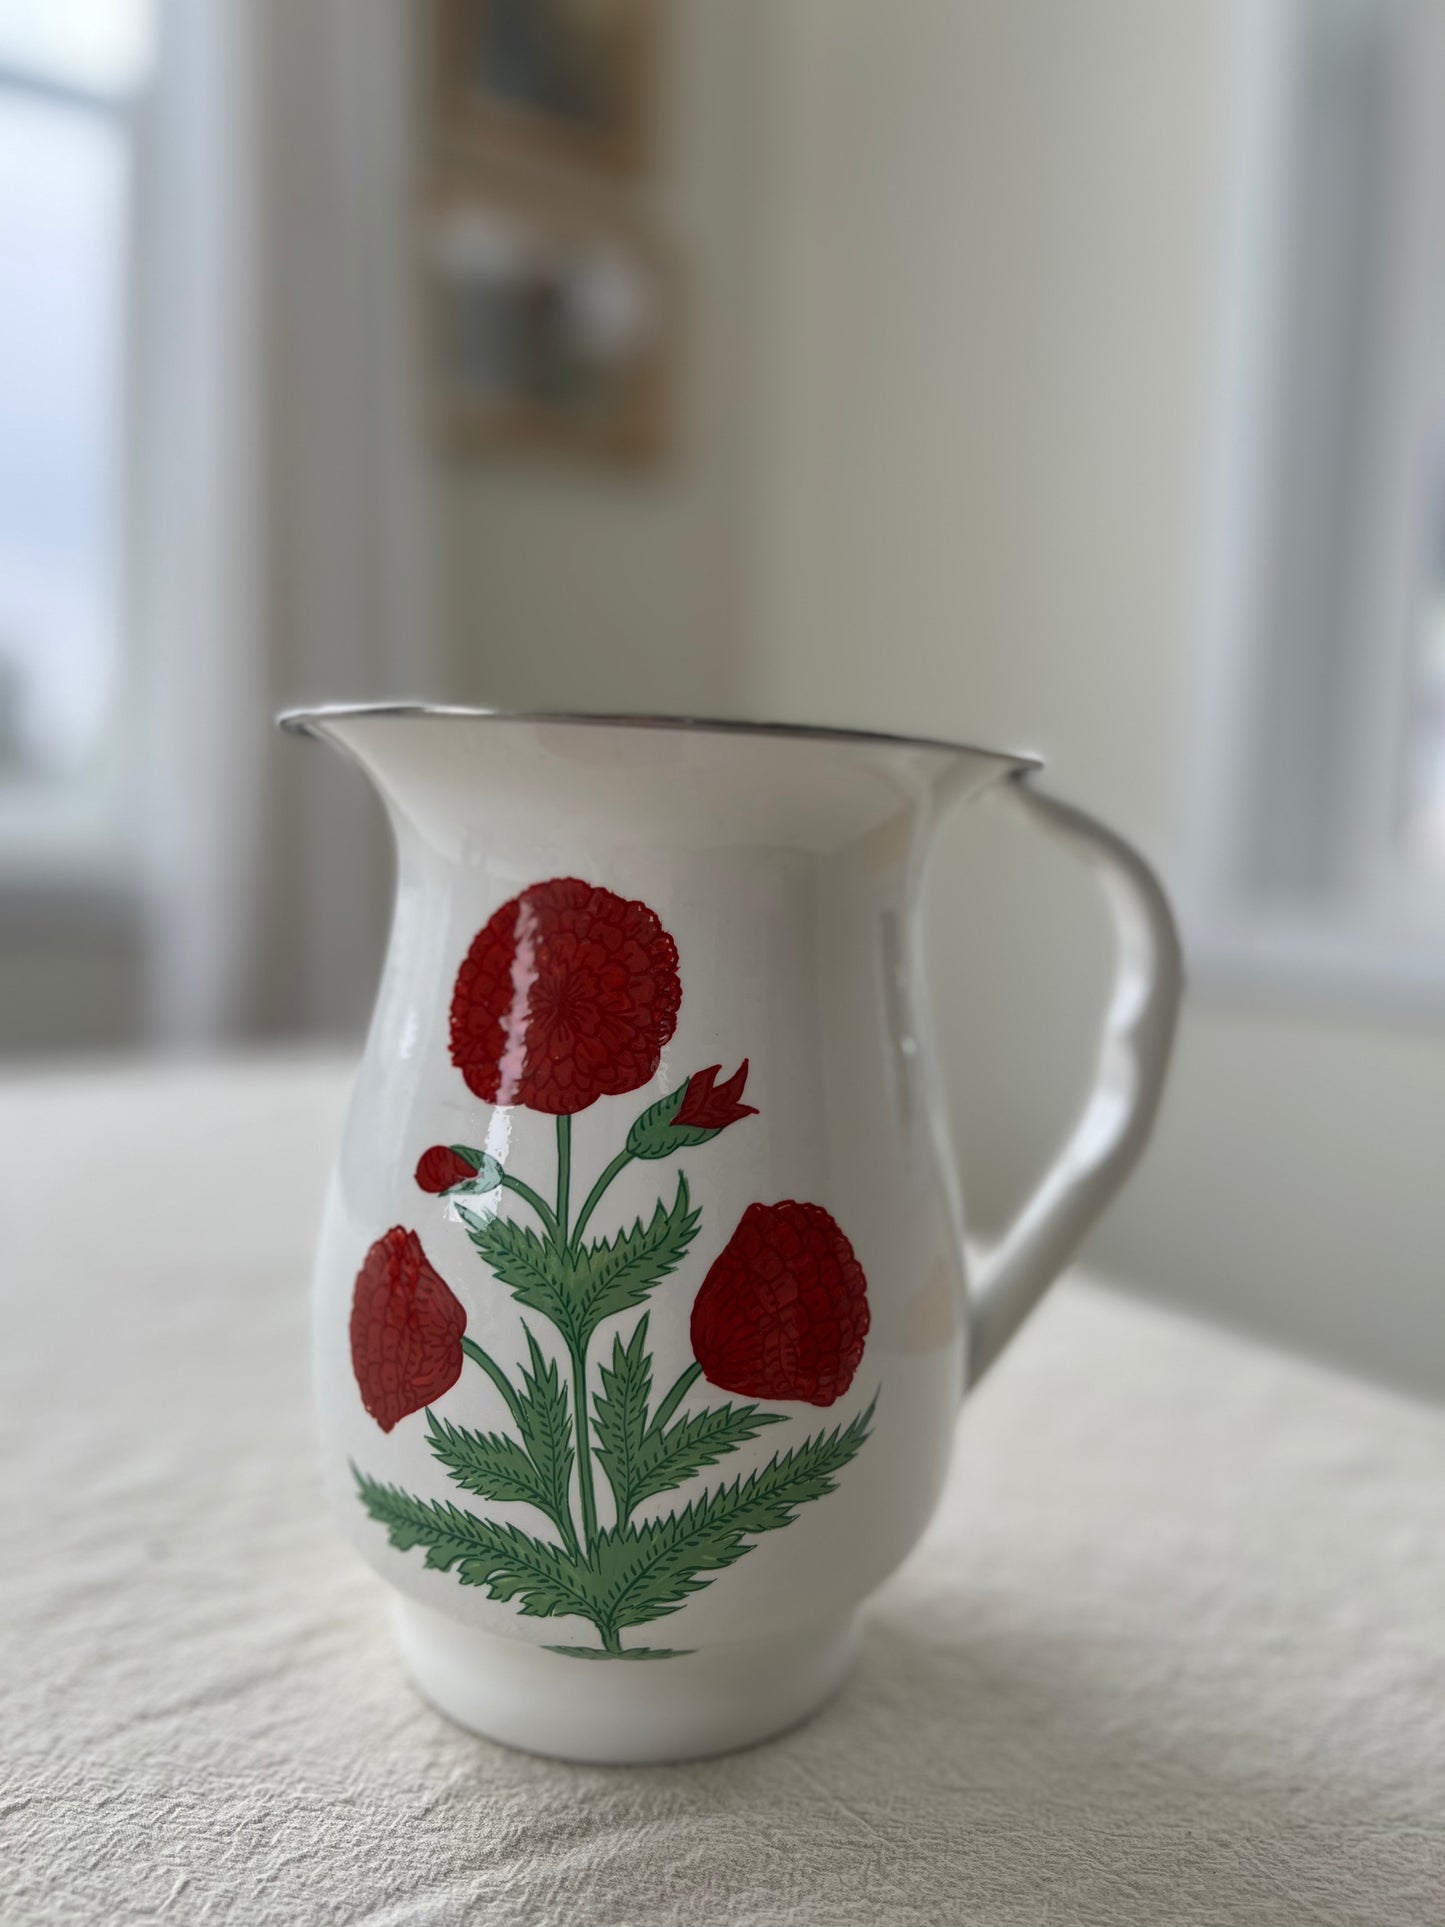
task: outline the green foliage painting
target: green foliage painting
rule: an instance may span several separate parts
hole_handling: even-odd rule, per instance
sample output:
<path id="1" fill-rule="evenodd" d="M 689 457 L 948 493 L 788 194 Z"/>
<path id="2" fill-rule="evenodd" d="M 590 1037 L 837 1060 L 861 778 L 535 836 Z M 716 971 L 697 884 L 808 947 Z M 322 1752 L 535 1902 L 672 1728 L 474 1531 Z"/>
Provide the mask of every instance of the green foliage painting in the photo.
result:
<path id="1" fill-rule="evenodd" d="M 573 1215 L 572 1117 L 598 1100 L 636 1089 L 655 1075 L 681 1000 L 676 948 L 651 909 L 575 879 L 550 879 L 506 903 L 475 938 L 458 973 L 451 1011 L 451 1055 L 470 1089 L 489 1104 L 521 1104 L 555 1117 L 556 1167 L 546 1194 L 469 1145 L 432 1145 L 415 1168 L 421 1190 L 453 1202 L 490 1286 L 507 1288 L 519 1308 L 519 1361 L 511 1372 L 467 1334 L 466 1307 L 429 1261 L 416 1231 L 395 1225 L 370 1246 L 355 1280 L 350 1329 L 352 1363 L 363 1406 L 383 1431 L 424 1412 L 429 1448 L 453 1486 L 476 1500 L 531 1509 L 536 1530 L 384 1483 L 353 1467 L 360 1501 L 396 1547 L 533 1617 L 579 1618 L 595 1628 L 598 1644 L 552 1646 L 553 1651 L 589 1660 L 673 1658 L 679 1649 L 623 1643 L 623 1633 L 669 1615 L 805 1504 L 826 1496 L 869 1435 L 874 1408 L 776 1451 L 761 1468 L 694 1492 L 680 1508 L 638 1516 L 649 1501 L 682 1488 L 789 1416 L 766 1403 L 832 1404 L 848 1390 L 862 1356 L 869 1323 L 865 1278 L 846 1236 L 823 1206 L 793 1201 L 749 1205 L 691 1301 L 691 1362 L 659 1396 L 648 1335 L 659 1286 L 678 1292 L 701 1216 L 684 1172 L 651 1214 L 606 1235 L 589 1235 L 595 1215 L 622 1170 L 700 1147 L 756 1111 L 740 1102 L 748 1065 L 720 1084 L 713 1065 L 643 1109 Z M 476 1392 L 495 1405 L 495 1430 L 472 1429 L 433 1409 L 471 1362 L 489 1383 Z M 688 1401 L 700 1379 L 738 1398 L 693 1407 Z M 504 1198 L 515 1198 L 525 1218 L 500 1215 Z"/>

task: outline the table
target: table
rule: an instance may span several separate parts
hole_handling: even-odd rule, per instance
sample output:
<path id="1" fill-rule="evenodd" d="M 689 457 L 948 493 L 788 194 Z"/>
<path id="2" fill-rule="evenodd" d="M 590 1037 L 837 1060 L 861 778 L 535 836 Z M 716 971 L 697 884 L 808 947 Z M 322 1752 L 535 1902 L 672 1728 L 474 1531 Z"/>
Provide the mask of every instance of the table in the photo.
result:
<path id="1" fill-rule="evenodd" d="M 12 1076 L 0 1089 L 0 1255 L 3 1259 L 4 1627 L 0 1916 L 20 1924 L 227 1922 L 242 1927 L 470 1923 L 804 1923 L 809 1927 L 1072 1923 L 1399 1927 L 1445 1919 L 1445 1415 L 1079 1281 L 1062 1286 L 968 1410 L 945 1503 L 926 1541 L 876 1601 L 856 1677 L 823 1716 L 779 1742 L 711 1764 L 639 1770 L 569 1768 L 506 1751 L 452 1729 L 415 1697 L 398 1671 L 379 1586 L 332 1529 L 321 1503 L 309 1434 L 306 1287 L 309 1248 L 348 1080 L 336 1061 L 279 1059 L 204 1067 Z"/>

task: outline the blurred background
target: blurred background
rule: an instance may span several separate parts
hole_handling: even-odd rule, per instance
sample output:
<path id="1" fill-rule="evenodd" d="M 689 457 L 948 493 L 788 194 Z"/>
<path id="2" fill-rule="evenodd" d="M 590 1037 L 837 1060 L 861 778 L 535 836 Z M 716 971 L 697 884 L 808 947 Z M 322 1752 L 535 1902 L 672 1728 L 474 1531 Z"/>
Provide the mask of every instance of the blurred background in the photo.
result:
<path id="1" fill-rule="evenodd" d="M 1445 6 L 1427 0 L 619 0 L 0 0 L 0 1048 L 13 1072 L 38 1060 L 353 1043 L 368 1011 L 386 922 L 390 861 L 378 814 L 353 771 L 269 729 L 284 703 L 377 697 L 750 716 L 914 730 L 1041 752 L 1054 789 L 1114 821 L 1160 863 L 1184 914 L 1193 986 L 1173 1088 L 1152 1154 L 1086 1254 L 1122 1283 L 1420 1391 L 1445 1391 Z M 1087 879 L 984 811 L 949 828 L 930 876 L 928 918 L 941 1048 L 976 1226 L 1002 1223 L 1063 1128 L 1085 1081 L 1109 946 Z"/>

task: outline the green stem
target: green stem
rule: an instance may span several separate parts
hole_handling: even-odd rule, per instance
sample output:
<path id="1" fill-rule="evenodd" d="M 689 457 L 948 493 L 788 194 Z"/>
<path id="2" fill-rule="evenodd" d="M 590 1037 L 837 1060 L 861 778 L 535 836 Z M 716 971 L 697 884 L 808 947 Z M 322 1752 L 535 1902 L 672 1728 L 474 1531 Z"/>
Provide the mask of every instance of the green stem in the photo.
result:
<path id="1" fill-rule="evenodd" d="M 572 1117 L 564 1113 L 556 1118 L 556 1128 L 558 1164 L 557 1179 L 557 1198 L 555 1220 L 556 1240 L 560 1248 L 565 1249 L 568 1243 Z"/>
<path id="2" fill-rule="evenodd" d="M 575 1248 L 580 1248 L 583 1233 L 592 1213 L 613 1180 L 633 1158 L 633 1154 L 625 1148 L 613 1158 L 591 1189 L 578 1216 L 572 1235 L 572 1243 Z"/>
<path id="3" fill-rule="evenodd" d="M 575 1524 L 571 1514 L 570 1492 L 566 1492 L 561 1495 L 561 1509 L 559 1515 L 552 1515 L 557 1526 L 562 1535 L 565 1549 L 574 1562 L 581 1563 L 582 1556 L 577 1536 Z"/>
<path id="4" fill-rule="evenodd" d="M 552 1210 L 541 1196 L 530 1185 L 504 1171 L 501 1180 L 502 1185 L 524 1199 L 536 1213 L 553 1241 L 560 1244 L 565 1241 L 560 1237 L 557 1220 Z"/>
<path id="5" fill-rule="evenodd" d="M 622 1649 L 618 1631 L 611 1627 L 599 1627 L 603 1648 L 607 1652 L 615 1654 L 621 1653 Z"/>
<path id="6" fill-rule="evenodd" d="M 597 1531 L 596 1509 L 593 1478 L 590 1426 L 587 1407 L 586 1364 L 586 1346 L 585 1342 L 571 1346 L 577 1438 L 577 1455 L 582 1521 L 582 1543 L 584 1555 L 590 1558 Z"/>
<path id="7" fill-rule="evenodd" d="M 591 1433 L 587 1399 L 586 1364 L 587 1336 L 567 1340 L 573 1367 L 573 1396 L 580 1504 L 582 1517 L 581 1541 L 583 1557 L 590 1558 L 596 1537 L 597 1525 L 592 1460 Z M 572 1118 L 568 1113 L 556 1118 L 557 1160 L 556 1243 L 560 1253 L 568 1248 L 569 1231 Z"/>
<path id="8" fill-rule="evenodd" d="M 466 1356 L 470 1358 L 486 1372 L 502 1395 L 519 1430 L 522 1431 L 522 1408 L 517 1395 L 502 1369 L 490 1355 L 470 1338 L 463 1336 L 461 1340 L 461 1348 Z"/>
<path id="9" fill-rule="evenodd" d="M 656 1411 L 649 1427 L 649 1431 L 661 1431 L 672 1417 L 682 1399 L 701 1373 L 702 1366 L 695 1360 L 677 1379 Z"/>

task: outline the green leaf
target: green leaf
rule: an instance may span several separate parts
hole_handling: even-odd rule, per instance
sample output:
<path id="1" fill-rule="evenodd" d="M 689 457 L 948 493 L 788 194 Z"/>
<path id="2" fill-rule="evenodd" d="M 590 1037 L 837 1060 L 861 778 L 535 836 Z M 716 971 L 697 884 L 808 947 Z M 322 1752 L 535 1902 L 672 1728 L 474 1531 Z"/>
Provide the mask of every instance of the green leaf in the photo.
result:
<path id="1" fill-rule="evenodd" d="M 428 1408 L 431 1450 L 459 1486 L 485 1499 L 534 1505 L 558 1527 L 570 1552 L 577 1550 L 569 1500 L 573 1457 L 572 1425 L 569 1405 L 555 1364 L 546 1359 L 524 1323 L 532 1368 L 523 1367 L 521 1395 L 513 1393 L 511 1404 L 522 1434 L 522 1445 L 502 1434 L 473 1432 L 440 1419 Z"/>
<path id="2" fill-rule="evenodd" d="M 547 1645 L 545 1650 L 568 1657 L 587 1660 L 624 1661 L 646 1661 L 691 1656 L 695 1649 L 677 1649 L 634 1647 L 611 1651 L 604 1648 L 561 1645 Z"/>
<path id="3" fill-rule="evenodd" d="M 483 1586 L 497 1600 L 520 1599 L 522 1614 L 535 1617 L 580 1616 L 600 1626 L 597 1577 L 593 1569 L 572 1559 L 565 1551 L 531 1537 L 512 1526 L 483 1521 L 453 1505 L 425 1501 L 397 1488 L 372 1480 L 352 1466 L 361 1500 L 369 1514 L 386 1528 L 391 1545 L 402 1551 L 426 1547 L 426 1566 L 447 1572 L 455 1568 L 461 1584 Z"/>
<path id="4" fill-rule="evenodd" d="M 686 1598 L 711 1582 L 702 1576 L 729 1566 L 751 1549 L 750 1539 L 790 1524 L 798 1507 L 836 1490 L 836 1474 L 852 1459 L 868 1436 L 875 1404 L 871 1404 L 846 1427 L 815 1435 L 746 1478 L 705 1494 L 681 1512 L 638 1526 L 617 1526 L 601 1534 L 593 1554 L 603 1591 L 600 1603 L 605 1621 L 615 1629 L 640 1624 L 676 1611 Z"/>
<path id="5" fill-rule="evenodd" d="M 661 1200 L 646 1227 L 641 1219 L 611 1240 L 601 1239 L 580 1250 L 562 1250 L 527 1227 L 499 1217 L 483 1218 L 461 1205 L 457 1208 L 477 1252 L 520 1303 L 549 1319 L 562 1334 L 570 1350 L 583 1350 L 597 1325 L 610 1316 L 643 1303 L 649 1290 L 676 1269 L 697 1231 L 701 1213 L 691 1209 L 686 1179 L 680 1175 L 677 1194 L 670 1211 Z"/>
<path id="6" fill-rule="evenodd" d="M 633 1470 L 632 1506 L 655 1494 L 675 1488 L 751 1439 L 765 1426 L 785 1422 L 785 1414 L 762 1411 L 755 1404 L 714 1407 L 690 1414 L 665 1430 L 651 1429 L 640 1443 Z"/>
<path id="7" fill-rule="evenodd" d="M 602 1390 L 593 1400 L 598 1447 L 596 1454 L 613 1492 L 618 1521 L 626 1522 L 638 1500 L 637 1473 L 644 1447 L 651 1382 L 651 1360 L 645 1349 L 648 1315 L 643 1315 L 625 1348 L 620 1337 L 614 1338 L 611 1368 L 601 1367 Z"/>
<path id="8" fill-rule="evenodd" d="M 492 1501 L 532 1504 L 550 1515 L 551 1493 L 539 1476 L 538 1469 L 520 1445 L 505 1436 L 466 1430 L 439 1418 L 428 1408 L 429 1446 L 450 1477 L 465 1490 Z"/>
<path id="9" fill-rule="evenodd" d="M 545 1359 L 530 1329 L 524 1324 L 531 1364 L 523 1369 L 523 1392 L 520 1402 L 520 1423 L 524 1444 L 547 1496 L 543 1508 L 558 1526 L 569 1545 L 575 1550 L 575 1537 L 570 1508 L 570 1490 L 574 1456 L 572 1420 L 567 1394 L 561 1383 L 557 1363 Z"/>
<path id="10" fill-rule="evenodd" d="M 569 1335 L 572 1329 L 572 1309 L 561 1263 L 554 1247 L 530 1229 L 511 1220 L 495 1216 L 483 1218 L 460 1204 L 457 1208 L 475 1248 L 500 1281 L 509 1286 L 519 1303 L 542 1314 Z"/>
<path id="11" fill-rule="evenodd" d="M 573 1311 L 579 1343 L 584 1343 L 598 1324 L 608 1317 L 643 1303 L 650 1289 L 675 1270 L 696 1234 L 701 1213 L 691 1209 L 686 1177 L 680 1173 L 676 1197 L 670 1210 L 660 1200 L 651 1221 L 644 1227 L 641 1218 L 611 1241 L 594 1241 L 585 1251 L 567 1254 L 567 1292 Z"/>

